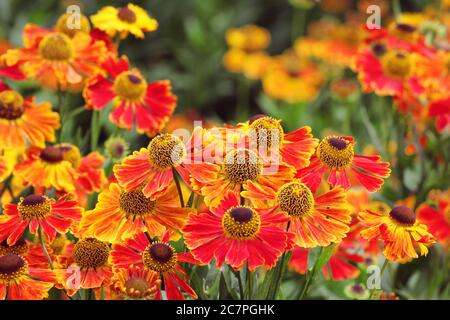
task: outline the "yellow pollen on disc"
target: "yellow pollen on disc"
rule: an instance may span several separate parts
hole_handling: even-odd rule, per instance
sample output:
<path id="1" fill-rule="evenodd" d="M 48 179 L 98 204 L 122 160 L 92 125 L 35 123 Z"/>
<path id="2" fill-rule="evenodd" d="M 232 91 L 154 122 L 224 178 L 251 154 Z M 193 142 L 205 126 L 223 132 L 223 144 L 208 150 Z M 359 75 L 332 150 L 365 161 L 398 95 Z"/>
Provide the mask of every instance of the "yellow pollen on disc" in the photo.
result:
<path id="1" fill-rule="evenodd" d="M 252 239 L 258 234 L 260 229 L 261 223 L 260 215 L 254 210 L 248 207 L 240 206 L 232 208 L 225 212 L 222 218 L 222 226 L 226 236 L 231 239 L 241 240 L 245 240 Z"/>
<path id="2" fill-rule="evenodd" d="M 386 53 L 382 60 L 383 66 L 385 71 L 389 76 L 402 79 L 408 76 L 411 70 L 411 63 L 409 54 L 405 52 L 391 51 Z"/>
<path id="3" fill-rule="evenodd" d="M 21 198 L 17 208 L 20 216 L 22 220 L 30 220 L 35 218 L 37 219 L 44 218 L 50 213 L 52 209 L 51 202 L 46 196 L 34 195 L 34 194 L 28 196 L 24 198 Z"/>
<path id="4" fill-rule="evenodd" d="M 121 209 L 126 215 L 127 217 L 131 217 L 135 218 L 137 216 L 143 216 L 152 213 L 155 207 L 155 201 L 151 200 L 145 196 L 140 188 L 132 191 L 127 192 L 125 191 L 120 194 L 119 199 L 119 205 Z"/>
<path id="5" fill-rule="evenodd" d="M 27 272 L 28 267 L 28 263 L 22 256 L 10 253 L 0 256 L 0 284 L 4 283 L 13 282 L 19 279 L 24 276 Z"/>
<path id="6" fill-rule="evenodd" d="M 114 91 L 117 95 L 123 99 L 134 102 L 139 102 L 144 98 L 147 87 L 147 83 L 143 77 L 135 72 L 125 71 L 118 75 L 114 82 Z"/>
<path id="7" fill-rule="evenodd" d="M 24 255 L 28 252 L 28 247 L 25 240 L 23 239 L 19 239 L 15 244 L 11 246 L 7 244 L 7 240 L 5 239 L 4 241 L 0 243 L 0 256 L 2 256 L 8 253 L 19 255 Z"/>
<path id="8" fill-rule="evenodd" d="M 321 162 L 325 165 L 330 168 L 339 169 L 348 167 L 352 163 L 354 155 L 354 151 L 353 144 L 346 140 L 340 137 L 330 136 L 323 139 L 320 143 L 317 149 L 317 155 Z"/>
<path id="9" fill-rule="evenodd" d="M 154 242 L 147 247 L 142 254 L 142 258 L 144 266 L 149 269 L 159 273 L 166 272 L 172 270 L 175 266 L 177 262 L 177 256 L 175 251 L 173 247 L 166 243 Z"/>
<path id="10" fill-rule="evenodd" d="M 242 183 L 248 180 L 256 180 L 262 172 L 262 164 L 258 156 L 254 151 L 246 149 L 238 149 L 230 151 L 226 154 L 224 164 L 224 172 L 226 179 L 232 182 L 238 183 Z"/>
<path id="11" fill-rule="evenodd" d="M 282 186 L 279 190 L 277 194 L 277 198 L 280 208 L 291 216 L 295 218 L 299 218 L 309 214 L 313 212 L 315 203 L 313 195 L 311 191 L 304 183 L 296 182 L 291 182 Z"/>
<path id="12" fill-rule="evenodd" d="M 107 264 L 109 256 L 109 247 L 107 243 L 94 238 L 87 238 L 78 241 L 75 245 L 73 252 L 72 257 L 77 265 L 82 268 L 97 268 L 105 266 Z"/>
<path id="13" fill-rule="evenodd" d="M 276 148 L 280 147 L 284 137 L 284 131 L 281 125 L 280 120 L 275 119 L 271 117 L 264 116 L 257 119 L 251 122 L 250 126 L 250 130 L 254 131 L 250 131 L 250 134 L 254 134 L 258 147 L 262 146 L 266 146 L 267 148 L 276 147 Z"/>
<path id="14" fill-rule="evenodd" d="M 10 120 L 14 120 L 19 118 L 23 115 L 24 111 L 24 100 L 22 96 L 17 92 L 13 90 L 7 90 L 0 92 L 0 118 Z"/>
<path id="15" fill-rule="evenodd" d="M 152 139 L 148 146 L 148 158 L 150 163 L 154 168 L 162 170 L 179 165 L 182 162 L 186 155 L 186 149 L 184 144 L 181 139 L 174 135 L 166 133 L 167 134 L 161 134 Z"/>
<path id="16" fill-rule="evenodd" d="M 72 41 L 66 34 L 58 32 L 47 35 L 42 39 L 39 45 L 39 52 L 42 57 L 47 60 L 54 61 L 66 61 L 70 60 L 73 55 L 74 50 Z"/>
<path id="17" fill-rule="evenodd" d="M 56 24 L 55 29 L 59 32 L 64 34 L 72 38 L 78 32 L 80 32 L 88 34 L 90 31 L 90 24 L 88 18 L 84 15 L 80 13 L 79 21 L 74 20 L 79 17 L 72 17 L 72 14 L 65 14 L 61 15 Z"/>

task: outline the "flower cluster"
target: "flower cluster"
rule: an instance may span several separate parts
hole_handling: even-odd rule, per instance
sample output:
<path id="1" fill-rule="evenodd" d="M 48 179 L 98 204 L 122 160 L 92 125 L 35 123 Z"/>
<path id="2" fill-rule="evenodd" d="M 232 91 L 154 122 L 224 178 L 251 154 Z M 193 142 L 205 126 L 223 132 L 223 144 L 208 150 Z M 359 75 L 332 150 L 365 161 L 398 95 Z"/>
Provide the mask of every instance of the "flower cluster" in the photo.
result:
<path id="1" fill-rule="evenodd" d="M 428 253 L 429 247 L 438 240 L 448 249 L 450 242 L 449 191 L 433 191 L 415 205 L 406 201 L 394 203 L 374 197 L 382 188 L 394 169 L 384 153 L 360 146 L 350 132 L 313 134 L 313 126 L 297 124 L 294 130 L 285 125 L 283 118 L 259 113 L 242 122 L 167 132 L 165 127 L 175 110 L 177 100 L 169 80 L 147 81 L 144 71 L 134 67 L 127 56 L 119 54 L 120 41 L 130 35 L 141 39 L 159 25 L 143 8 L 129 4 L 123 8 L 105 7 L 89 18 L 82 14 L 79 29 L 69 28 L 67 13 L 61 16 L 51 29 L 27 23 L 23 31 L 23 47 L 6 49 L 0 57 L 0 153 L 0 300 L 53 298 L 49 292 L 58 290 L 63 299 L 195 299 L 204 294 L 203 288 L 193 283 L 199 269 L 206 265 L 236 277 L 241 287 L 241 270 L 247 270 L 248 298 L 256 297 L 252 282 L 257 274 L 270 282 L 264 298 L 275 299 L 287 264 L 290 271 L 308 275 L 313 253 L 320 252 L 316 262 L 327 256 L 326 261 L 318 267 L 326 279 L 341 280 L 355 279 L 370 259 L 375 259 L 382 253 L 387 261 L 403 264 Z M 361 28 L 357 17 L 344 24 L 322 21 L 311 26 L 307 36 L 296 38 L 291 48 L 276 57 L 265 52 L 270 43 L 270 34 L 266 29 L 253 25 L 230 29 L 225 36 L 229 48 L 224 57 L 225 68 L 254 80 L 261 80 L 265 95 L 289 103 L 312 102 L 329 79 L 336 94 L 346 98 L 359 88 L 355 81 L 333 76 L 349 67 L 356 73 L 365 93 L 392 97 L 401 112 L 409 112 L 425 134 L 424 113 L 435 118 L 437 131 L 443 134 L 450 122 L 448 88 L 442 88 L 449 84 L 448 52 L 434 43 L 427 43 L 421 27 L 401 21 L 407 16 L 402 16 L 388 28 L 369 31 Z M 63 98 L 77 95 L 84 100 L 83 112 L 91 114 L 91 149 L 64 136 L 64 128 L 73 124 Z M 21 93 L 20 82 L 26 79 L 60 97 L 56 106 Z M 104 150 L 97 150 L 102 122 L 107 116 L 118 133 L 106 139 Z M 372 295 L 363 285 L 355 284 L 345 288 L 345 294 L 356 299 L 369 299 Z M 121 129 L 141 135 L 146 144 L 131 143 L 119 134 Z M 342 1 L 322 1 L 324 10 L 340 13 Z M 307 294 L 309 278 L 301 295 Z"/>

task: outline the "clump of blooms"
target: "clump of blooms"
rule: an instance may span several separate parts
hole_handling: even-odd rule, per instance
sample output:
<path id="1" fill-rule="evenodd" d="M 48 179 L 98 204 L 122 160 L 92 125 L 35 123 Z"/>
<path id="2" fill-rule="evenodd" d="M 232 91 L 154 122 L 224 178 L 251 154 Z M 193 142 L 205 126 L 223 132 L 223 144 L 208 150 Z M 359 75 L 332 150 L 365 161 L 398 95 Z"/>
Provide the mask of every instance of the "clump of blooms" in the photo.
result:
<path id="1" fill-rule="evenodd" d="M 50 28 L 27 23 L 23 30 L 23 43 L 18 47 L 0 41 L 0 300 L 45 299 L 94 300 L 273 299 L 338 298 L 355 300 L 423 298 L 409 289 L 420 281 L 394 278 L 399 269 L 434 284 L 433 297 L 448 299 L 448 256 L 450 244 L 449 162 L 450 86 L 450 15 L 431 6 L 422 13 L 402 13 L 394 3 L 395 19 L 389 19 L 389 2 L 382 0 L 372 1 L 380 7 L 384 25 L 374 28 L 367 26 L 365 13 L 371 1 L 321 1 L 291 0 L 293 18 L 290 43 L 280 47 L 284 40 L 274 30 L 252 24 L 227 29 L 224 38 L 223 66 L 241 86 L 233 99 L 225 99 L 226 108 L 232 108 L 236 99 L 236 118 L 224 123 L 196 111 L 178 112 L 190 106 L 185 101 L 206 101 L 186 98 L 186 85 L 174 71 L 155 81 L 168 68 L 147 69 L 127 46 L 144 39 L 145 34 L 156 30 L 159 24 L 145 9 L 130 3 L 123 7 L 105 6 L 93 15 L 80 14 L 76 29 L 69 13 L 62 14 Z M 189 19 L 187 37 L 200 48 L 205 41 L 201 27 Z M 191 52 L 162 50 L 163 42 L 152 48 L 181 59 L 197 56 Z M 383 288 L 374 290 L 369 275 L 379 265 Z M 311 11 L 322 10 L 336 19 L 318 18 Z M 218 94 L 206 83 L 202 90 Z M 233 86 L 226 84 L 221 95 Z"/>

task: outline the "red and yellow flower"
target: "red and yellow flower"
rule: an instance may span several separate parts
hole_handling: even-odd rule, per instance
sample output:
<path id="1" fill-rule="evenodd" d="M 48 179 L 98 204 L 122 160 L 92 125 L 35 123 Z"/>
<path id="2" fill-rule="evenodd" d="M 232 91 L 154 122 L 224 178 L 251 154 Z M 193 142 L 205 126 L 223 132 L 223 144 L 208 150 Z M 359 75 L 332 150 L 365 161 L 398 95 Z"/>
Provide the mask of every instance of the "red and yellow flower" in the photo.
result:
<path id="1" fill-rule="evenodd" d="M 159 278 L 158 273 L 144 268 L 132 265 L 126 269 L 120 269 L 116 271 L 113 277 L 111 286 L 115 296 L 125 299 L 154 299 L 157 291 L 161 284 L 161 280 Z"/>
<path id="2" fill-rule="evenodd" d="M 111 183 L 107 189 L 100 193 L 96 206 L 92 211 L 87 211 L 83 217 L 81 224 L 81 228 L 85 234 L 91 234 L 101 240 L 113 243 L 119 242 L 132 237 L 142 232 L 147 232 L 152 236 L 160 235 L 167 229 L 179 232 L 183 226 L 190 211 L 188 208 L 181 208 L 174 183 L 162 194 L 153 200 L 145 196 L 140 188 L 127 192 L 116 183 Z"/>
<path id="3" fill-rule="evenodd" d="M 166 80 L 147 83 L 141 74 L 138 69 L 131 69 L 127 58 L 124 56 L 117 60 L 112 57 L 108 57 L 104 62 L 102 66 L 106 74 L 98 74 L 90 78 L 83 92 L 87 107 L 98 111 L 104 109 L 111 101 L 113 105 L 113 110 L 110 114 L 110 120 L 121 128 L 125 128 L 131 130 L 136 123 L 136 128 L 139 133 L 145 133 L 152 136 L 161 131 L 173 113 L 176 105 L 176 96 L 172 94 L 170 82 Z"/>
<path id="4" fill-rule="evenodd" d="M 180 263 L 184 262 L 198 264 L 190 253 L 177 253 L 173 247 L 169 244 L 170 232 L 165 232 L 161 238 L 161 241 L 151 241 L 143 232 L 131 239 L 127 240 L 122 244 L 114 244 L 112 252 L 112 260 L 115 268 L 128 268 L 132 265 L 154 272 L 163 280 L 165 293 L 168 300 L 184 300 L 183 291 L 193 298 L 197 298 L 195 291 L 189 286 L 187 276 Z M 162 296 L 161 291 L 162 288 L 158 287 L 155 299 L 161 299 Z"/>
<path id="5" fill-rule="evenodd" d="M 383 29 L 379 30 L 375 30 L 370 34 L 366 45 L 362 46 L 357 54 L 353 68 L 358 72 L 358 77 L 362 85 L 365 92 L 374 92 L 379 95 L 386 96 L 402 96 L 405 91 L 409 91 L 417 97 L 424 93 L 424 87 L 421 79 L 416 72 L 415 67 L 419 59 L 424 56 L 428 57 L 433 55 L 433 51 L 425 45 L 419 36 L 416 28 L 407 24 L 395 23 L 389 32 Z"/>
<path id="6" fill-rule="evenodd" d="M 51 103 L 46 102 L 40 103 L 36 103 L 34 97 L 24 98 L 21 94 L 16 91 L 11 89 L 6 85 L 0 85 L 0 139 L 2 142 L 2 148 L 14 148 L 26 146 L 28 143 L 40 147 L 45 147 L 45 141 L 53 142 L 55 139 L 55 130 L 60 128 L 60 118 L 58 113 L 52 111 Z"/>
<path id="7" fill-rule="evenodd" d="M 52 241 L 56 236 L 57 232 L 64 234 L 71 228 L 74 223 L 78 223 L 81 218 L 83 210 L 75 201 L 69 200 L 65 197 L 55 200 L 43 195 L 32 194 L 21 198 L 19 204 L 6 204 L 3 211 L 4 215 L 0 216 L 0 241 L 7 239 L 7 243 L 11 245 L 15 244 L 23 235 L 27 227 L 31 233 L 36 235 L 39 228 L 43 233 L 48 241 Z"/>
<path id="8" fill-rule="evenodd" d="M 254 271 L 258 267 L 262 266 L 268 269 L 272 268 L 288 245 L 289 236 L 285 229 L 285 225 L 290 219 L 282 213 L 275 213 L 269 209 L 258 209 L 247 206 L 240 205 L 240 199 L 233 193 L 228 193 L 216 208 L 196 214 L 191 214 L 183 230 L 186 245 L 191 251 L 194 257 L 201 262 L 206 264 L 215 258 L 216 264 L 219 269 L 225 263 L 238 270 L 247 262 L 249 270 Z"/>
<path id="9" fill-rule="evenodd" d="M 310 248 L 318 246 L 327 246 L 333 243 L 339 243 L 346 235 L 350 231 L 351 214 L 344 189 L 339 186 L 334 187 L 330 190 L 320 195 L 314 195 L 310 188 L 306 184 L 295 179 L 283 185 L 279 188 L 275 189 L 264 187 L 260 187 L 250 182 L 247 190 L 242 192 L 243 197 L 251 199 L 253 202 L 258 201 L 268 207 L 275 208 L 276 211 L 285 213 L 290 216 L 290 221 L 288 231 L 294 234 L 294 243 L 303 248 Z"/>
<path id="10" fill-rule="evenodd" d="M 0 256 L 0 300 L 41 300 L 48 297 L 48 291 L 53 287 L 56 280 L 53 272 L 47 268 L 42 268 L 33 264 L 28 257 L 11 253 L 7 253 L 7 254 Z"/>
<path id="11" fill-rule="evenodd" d="M 311 129 L 308 125 L 286 134 L 280 120 L 264 115 L 258 115 L 253 117 L 248 121 L 242 124 L 238 124 L 237 128 L 243 130 L 244 133 L 248 135 L 251 140 L 257 140 L 250 143 L 257 149 L 267 149 L 267 153 L 272 157 L 280 155 L 282 160 L 296 169 L 300 169 L 308 166 L 310 159 L 314 152 L 318 144 L 318 140 L 314 138 L 311 133 Z M 276 154 L 269 154 L 274 151 Z"/>
<path id="12" fill-rule="evenodd" d="M 142 193 L 153 200 L 159 194 L 165 191 L 174 180 L 175 171 L 179 173 L 188 184 L 192 180 L 196 183 L 203 184 L 213 181 L 217 178 L 218 166 L 212 163 L 203 160 L 203 142 L 204 130 L 196 126 L 190 139 L 185 143 L 178 137 L 172 134 L 165 133 L 159 135 L 152 139 L 147 148 L 143 148 L 124 159 L 122 163 L 114 166 L 114 173 L 119 183 L 128 192 L 142 187 Z"/>
<path id="13" fill-rule="evenodd" d="M 129 2 L 126 6 L 119 8 L 108 6 L 101 8 L 99 12 L 91 16 L 91 21 L 95 27 L 107 33 L 111 38 L 118 34 L 122 40 L 127 37 L 130 33 L 137 38 L 144 38 L 144 33 L 153 31 L 157 29 L 158 25 L 157 21 L 149 16 L 147 12 L 142 8 Z"/>
<path id="14" fill-rule="evenodd" d="M 446 191 L 439 191 L 435 190 L 430 193 L 429 198 L 434 205 L 431 205 L 427 203 L 420 205 L 417 211 L 418 220 L 427 225 L 431 234 L 446 247 L 450 247 L 450 188 Z"/>
<path id="15" fill-rule="evenodd" d="M 358 217 L 363 227 L 360 235 L 367 240 L 380 239 L 384 242 L 384 248 L 383 253 L 388 260 L 396 262 L 405 263 L 410 261 L 420 255 L 425 255 L 429 252 L 427 247 L 435 242 L 434 237 L 429 233 L 426 225 L 416 220 L 416 215 L 413 210 L 405 206 L 396 206 L 389 212 L 376 212 L 368 210 L 359 213 Z"/>
<path id="16" fill-rule="evenodd" d="M 383 178 L 388 178 L 390 174 L 389 163 L 380 161 L 380 156 L 376 155 L 370 156 L 358 155 L 354 153 L 354 148 L 355 142 L 353 137 L 345 136 L 327 136 L 321 141 L 316 150 L 316 154 L 311 158 L 311 162 L 308 167 L 298 171 L 297 177 L 309 186 L 312 190 L 316 190 L 319 186 L 325 173 L 329 173 L 327 181 L 332 186 L 339 185 L 348 190 L 351 186 L 360 185 L 371 192 L 379 190 L 384 182 Z"/>
<path id="17" fill-rule="evenodd" d="M 25 26 L 23 36 L 24 48 L 14 49 L 8 50 L 1 58 L 2 62 L 8 67 L 10 67 L 18 65 L 20 69 L 27 77 L 32 78 L 40 82 L 40 84 L 54 90 L 65 90 L 78 91 L 82 88 L 87 77 L 100 71 L 99 66 L 100 62 L 104 57 L 107 51 L 104 41 L 93 41 L 89 34 L 78 32 L 71 38 L 64 33 L 38 27 L 34 25 L 29 24 Z"/>
<path id="18" fill-rule="evenodd" d="M 79 240 L 71 249 L 67 251 L 65 259 L 60 259 L 60 263 L 56 272 L 59 288 L 64 288 L 69 296 L 73 296 L 79 289 L 94 289 L 108 286 L 111 282 L 111 279 L 113 275 L 112 268 L 109 262 L 110 258 L 110 249 L 108 243 L 96 239 L 87 237 Z"/>

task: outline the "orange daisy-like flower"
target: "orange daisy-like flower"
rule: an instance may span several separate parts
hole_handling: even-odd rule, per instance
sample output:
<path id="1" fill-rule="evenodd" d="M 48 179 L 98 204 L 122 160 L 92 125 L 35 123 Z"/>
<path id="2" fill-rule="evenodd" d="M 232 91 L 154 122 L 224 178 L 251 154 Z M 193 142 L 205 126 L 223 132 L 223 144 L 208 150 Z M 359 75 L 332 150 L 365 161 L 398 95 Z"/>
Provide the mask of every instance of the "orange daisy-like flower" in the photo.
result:
<path id="1" fill-rule="evenodd" d="M 70 90 L 77 91 L 81 89 L 87 76 L 94 74 L 99 71 L 99 65 L 100 61 L 106 54 L 107 50 L 103 41 L 97 41 L 93 42 L 90 35 L 82 32 L 78 32 L 71 38 L 64 33 L 38 27 L 29 24 L 25 26 L 23 36 L 24 48 L 8 50 L 1 58 L 4 64 L 9 67 L 18 65 L 27 77 L 33 78 L 40 82 L 43 86 L 56 90 Z"/>
<path id="2" fill-rule="evenodd" d="M 355 58 L 354 69 L 358 72 L 358 76 L 366 92 L 374 92 L 379 95 L 388 96 L 400 96 L 406 91 L 411 91 L 416 97 L 424 92 L 424 88 L 414 69 L 415 61 L 421 56 L 432 55 L 432 50 L 424 44 L 410 38 L 407 34 L 417 34 L 415 28 L 405 24 L 396 24 L 395 30 L 400 31 L 395 35 L 387 33 L 385 29 L 375 30 L 370 34 L 366 45 L 362 47 Z"/>
<path id="3" fill-rule="evenodd" d="M 109 264 L 110 254 L 110 249 L 108 243 L 99 240 L 94 238 L 85 238 L 79 240 L 66 254 L 66 259 L 59 259 L 63 262 L 59 269 L 55 271 L 59 282 L 59 287 L 65 288 L 69 296 L 73 296 L 79 289 L 92 289 L 110 285 L 113 274 L 111 265 Z"/>
<path id="4" fill-rule="evenodd" d="M 33 147 L 29 149 L 25 160 L 17 164 L 14 170 L 14 174 L 23 179 L 25 182 L 30 184 L 37 189 L 54 187 L 55 189 L 67 192 L 74 192 L 77 174 L 70 161 L 65 159 L 63 152 L 58 146 L 48 146 L 42 149 Z"/>
<path id="5" fill-rule="evenodd" d="M 17 242 L 8 246 L 7 239 L 3 240 L 0 244 L 0 256 L 8 254 L 14 254 L 22 256 L 26 256 L 28 261 L 34 266 L 42 268 L 49 268 L 49 263 L 47 258 L 40 244 L 25 240 L 21 237 Z"/>
<path id="6" fill-rule="evenodd" d="M 112 279 L 112 290 L 117 297 L 125 299 L 154 299 L 157 291 L 161 284 L 161 280 L 159 278 L 158 273 L 144 268 L 131 265 L 128 269 L 120 269 L 116 271 Z"/>
<path id="7" fill-rule="evenodd" d="M 97 152 L 93 152 L 83 157 L 78 149 L 75 145 L 64 143 L 46 147 L 42 149 L 34 147 L 29 148 L 26 158 L 15 166 L 14 174 L 33 186 L 37 189 L 48 188 L 53 188 L 63 193 L 70 193 L 77 196 L 80 201 L 85 199 L 87 194 L 95 191 L 99 191 L 106 181 L 106 179 L 102 165 L 105 159 Z"/>
<path id="8" fill-rule="evenodd" d="M 206 264 L 215 258 L 218 269 L 225 263 L 236 269 L 240 269 L 247 261 L 249 270 L 253 271 L 260 266 L 270 269 L 276 264 L 277 260 L 287 247 L 289 238 L 288 234 L 285 230 L 285 224 L 290 220 L 286 215 L 263 209 L 257 209 L 240 205 L 240 199 L 233 193 L 228 193 L 217 208 L 202 213 L 190 215 L 186 225 L 183 230 L 186 245 L 191 251 L 194 257 L 201 262 Z"/>
<path id="9" fill-rule="evenodd" d="M 120 185 L 124 187 L 128 192 L 142 187 L 142 193 L 153 200 L 160 193 L 165 191 L 173 181 L 174 177 L 174 171 L 177 171 L 188 184 L 191 180 L 203 184 L 216 179 L 219 168 L 218 166 L 209 162 L 203 161 L 203 138 L 204 132 L 202 128 L 196 126 L 190 138 L 185 145 L 181 139 L 172 134 L 161 134 L 152 139 L 147 148 L 143 148 L 124 159 L 122 163 L 114 166 L 114 173 Z"/>
<path id="10" fill-rule="evenodd" d="M 147 12 L 139 6 L 129 3 L 128 5 L 120 8 L 117 8 L 110 6 L 103 7 L 101 10 L 91 17 L 91 21 L 95 27 L 106 32 L 109 36 L 114 37 L 117 33 L 122 40 L 127 37 L 129 33 L 133 34 L 136 38 L 144 38 L 144 33 L 156 30 L 158 26 L 157 21 L 149 16 Z"/>
<path id="11" fill-rule="evenodd" d="M 419 221 L 427 225 L 430 232 L 432 234 L 446 247 L 450 247 L 450 190 L 445 191 L 432 191 L 429 197 L 435 203 L 434 207 L 426 203 L 419 206 L 417 210 L 417 214 Z"/>
<path id="12" fill-rule="evenodd" d="M 304 59 L 302 59 L 293 51 L 288 51 L 279 56 L 274 58 L 271 66 L 269 67 L 262 80 L 264 92 L 270 97 L 291 103 L 309 102 L 314 100 L 317 96 L 324 79 L 322 72 L 317 66 Z"/>
<path id="13" fill-rule="evenodd" d="M 126 241 L 122 244 L 114 244 L 112 252 L 112 260 L 115 268 L 129 268 L 131 265 L 158 273 L 164 282 L 164 289 L 168 300 L 180 300 L 184 299 L 181 289 L 191 297 L 197 298 L 195 291 L 189 286 L 187 276 L 180 263 L 184 262 L 198 264 L 190 253 L 177 253 L 173 247 L 168 242 L 171 234 L 167 232 L 161 237 L 161 242 L 157 241 L 150 241 L 148 237 L 143 233 L 139 234 L 135 237 Z M 161 288 L 158 288 L 155 299 L 161 299 Z"/>
<path id="14" fill-rule="evenodd" d="M 98 74 L 89 79 L 83 93 L 88 108 L 93 108 L 98 111 L 102 109 L 111 102 L 113 102 L 113 110 L 110 115 L 111 121 L 121 128 L 132 129 L 135 122 L 137 131 L 152 136 L 161 131 L 174 111 L 177 101 L 176 96 L 172 94 L 170 82 L 166 80 L 147 83 L 146 81 L 137 69 L 130 69 L 128 60 L 124 55 L 121 58 L 116 60 L 112 57 L 107 58 L 102 65 L 106 75 Z"/>
<path id="15" fill-rule="evenodd" d="M 357 264 L 364 262 L 364 258 L 360 255 L 355 253 L 350 253 L 342 247 L 338 246 L 328 262 L 328 267 L 324 266 L 322 269 L 323 276 L 327 279 L 332 279 L 336 281 L 346 280 L 355 278 L 359 275 L 360 271 Z M 304 275 L 307 271 L 308 261 L 308 249 L 297 247 L 292 250 L 292 255 L 288 266 L 293 270 Z"/>
<path id="16" fill-rule="evenodd" d="M 13 148 L 26 146 L 27 143 L 40 147 L 45 147 L 45 141 L 55 141 L 55 136 L 54 131 L 60 127 L 60 119 L 58 113 L 52 111 L 51 103 L 45 102 L 36 105 L 33 97 L 27 98 L 23 98 L 21 94 L 16 91 L 11 89 L 6 85 L 0 85 L 0 138 L 3 148 Z"/>
<path id="17" fill-rule="evenodd" d="M 329 173 L 327 180 L 328 183 L 333 186 L 339 185 L 346 189 L 358 184 L 362 186 L 370 192 L 376 191 L 380 189 L 384 181 L 383 179 L 389 177 L 390 174 L 389 163 L 380 161 L 380 156 L 368 156 L 358 155 L 354 153 L 354 146 L 355 142 L 353 137 L 343 136 L 328 136 L 321 141 L 316 150 L 316 155 L 311 158 L 311 164 L 306 168 L 299 170 L 296 176 L 309 186 L 313 191 L 317 189 L 320 184 L 325 173 Z"/>
<path id="18" fill-rule="evenodd" d="M 361 232 L 361 236 L 368 240 L 378 238 L 382 240 L 384 244 L 384 249 L 383 253 L 388 260 L 403 263 L 408 262 L 413 259 L 418 257 L 418 253 L 425 256 L 428 252 L 427 246 L 435 242 L 434 238 L 428 231 L 426 225 L 416 220 L 416 216 L 413 210 L 405 206 L 398 206 L 393 208 L 390 212 L 379 213 L 368 210 L 359 213 L 358 217 L 363 227 Z"/>
<path id="19" fill-rule="evenodd" d="M 132 237 L 141 232 L 148 232 L 152 237 L 163 233 L 166 229 L 170 229 L 174 231 L 180 231 L 191 209 L 179 208 L 179 202 L 174 183 L 162 194 L 153 200 L 145 196 L 140 188 L 127 192 L 116 183 L 111 183 L 107 189 L 100 193 L 96 207 L 91 211 L 87 211 L 82 220 L 81 225 L 82 230 L 88 234 L 92 234 L 98 239 L 114 243 L 119 242 Z"/>
<path id="20" fill-rule="evenodd" d="M 303 248 L 310 248 L 318 246 L 327 246 L 333 243 L 339 243 L 346 235 L 350 230 L 349 225 L 351 221 L 351 212 L 349 208 L 344 189 L 338 186 L 318 196 L 314 195 L 310 188 L 306 184 L 294 179 L 294 181 L 286 183 L 278 189 L 264 188 L 259 187 L 253 183 L 249 183 L 248 190 L 242 192 L 243 196 L 254 201 L 258 201 L 265 202 L 267 207 L 274 207 L 276 211 L 287 213 L 290 218 L 289 229 L 287 230 L 294 234 L 294 243 Z"/>
<path id="21" fill-rule="evenodd" d="M 7 243 L 11 245 L 15 244 L 23 235 L 28 226 L 31 234 L 37 234 L 38 228 L 40 228 L 48 241 L 52 241 L 56 236 L 56 232 L 64 234 L 69 230 L 74 222 L 78 222 L 81 217 L 83 209 L 79 207 L 76 201 L 68 200 L 64 197 L 56 201 L 45 196 L 33 194 L 20 199 L 19 204 L 6 204 L 3 211 L 4 215 L 0 216 L 0 241 L 7 239 Z"/>
<path id="22" fill-rule="evenodd" d="M 48 291 L 53 287 L 56 280 L 54 274 L 51 270 L 34 265 L 32 261 L 30 261 L 28 257 L 11 253 L 7 253 L 0 257 L 0 300 L 41 300 L 48 297 Z"/>
<path id="23" fill-rule="evenodd" d="M 286 134 L 280 120 L 262 114 L 254 116 L 248 121 L 237 126 L 253 139 L 252 144 L 259 150 L 263 148 L 267 149 L 267 153 L 274 151 L 281 156 L 282 160 L 298 170 L 309 165 L 309 161 L 314 152 L 318 142 L 311 133 L 311 129 L 308 125 Z"/>

